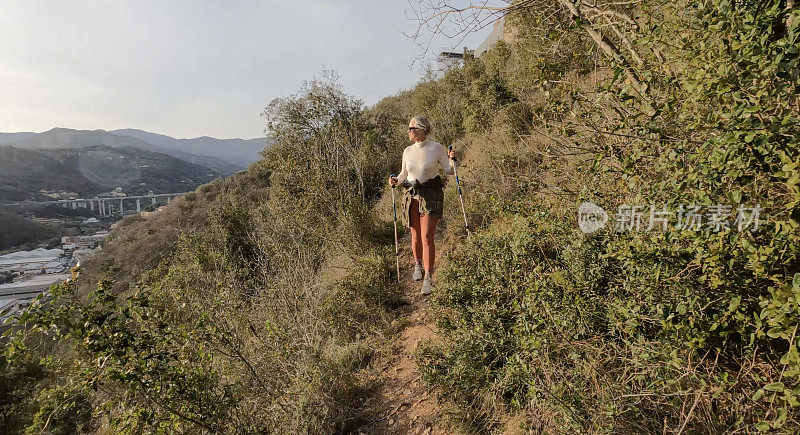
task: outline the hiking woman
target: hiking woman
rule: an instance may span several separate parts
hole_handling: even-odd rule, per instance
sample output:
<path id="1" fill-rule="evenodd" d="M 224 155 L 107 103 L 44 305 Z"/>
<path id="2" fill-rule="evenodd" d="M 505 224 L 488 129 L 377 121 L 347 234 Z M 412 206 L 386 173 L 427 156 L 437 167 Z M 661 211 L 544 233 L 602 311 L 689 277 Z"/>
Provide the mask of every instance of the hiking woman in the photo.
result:
<path id="1" fill-rule="evenodd" d="M 418 116 L 410 120 L 408 130 L 409 139 L 415 142 L 404 149 L 401 172 L 395 177 L 390 177 L 391 186 L 399 184 L 405 188 L 402 203 L 401 219 L 411 230 L 413 255 L 415 260 L 415 266 L 412 278 L 417 281 L 424 278 L 420 293 L 427 295 L 431 290 L 431 279 L 435 258 L 434 234 L 437 223 L 442 216 L 443 206 L 443 178 L 437 173 L 440 165 L 448 176 L 455 172 L 450 160 L 455 161 L 455 151 L 448 151 L 440 144 L 429 139 L 433 130 L 430 122 L 426 117 Z"/>

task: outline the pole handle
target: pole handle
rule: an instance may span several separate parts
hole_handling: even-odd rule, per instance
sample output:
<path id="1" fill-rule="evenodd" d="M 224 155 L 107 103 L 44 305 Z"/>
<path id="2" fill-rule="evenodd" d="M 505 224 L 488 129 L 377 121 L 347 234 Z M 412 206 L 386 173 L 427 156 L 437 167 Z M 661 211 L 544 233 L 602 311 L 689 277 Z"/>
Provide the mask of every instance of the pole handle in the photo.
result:
<path id="1" fill-rule="evenodd" d="M 448 150 L 451 151 L 452 151 L 453 147 L 452 145 L 448 145 Z M 455 162 L 456 160 L 457 162 L 457 159 L 450 157 L 451 160 Z"/>

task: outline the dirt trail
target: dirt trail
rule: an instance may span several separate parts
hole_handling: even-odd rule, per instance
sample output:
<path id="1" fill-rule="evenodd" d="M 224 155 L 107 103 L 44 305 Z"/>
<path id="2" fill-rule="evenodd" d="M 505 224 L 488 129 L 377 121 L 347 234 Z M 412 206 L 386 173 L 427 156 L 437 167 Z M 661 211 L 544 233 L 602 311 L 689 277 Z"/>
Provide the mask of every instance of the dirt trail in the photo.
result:
<path id="1" fill-rule="evenodd" d="M 374 397 L 376 408 L 382 409 L 382 414 L 369 425 L 355 430 L 354 433 L 371 434 L 397 433 L 402 434 L 444 434 L 450 432 L 437 424 L 440 414 L 440 407 L 435 395 L 429 392 L 421 380 L 413 355 L 420 344 L 429 339 L 438 340 L 438 335 L 430 314 L 429 298 L 420 294 L 421 282 L 416 282 L 411 279 L 412 261 L 410 250 L 401 248 L 408 246 L 407 236 L 401 243 L 400 271 L 401 279 L 400 285 L 403 290 L 403 297 L 407 304 L 397 321 L 400 329 L 396 340 L 390 344 L 390 350 L 376 365 L 379 386 Z"/>

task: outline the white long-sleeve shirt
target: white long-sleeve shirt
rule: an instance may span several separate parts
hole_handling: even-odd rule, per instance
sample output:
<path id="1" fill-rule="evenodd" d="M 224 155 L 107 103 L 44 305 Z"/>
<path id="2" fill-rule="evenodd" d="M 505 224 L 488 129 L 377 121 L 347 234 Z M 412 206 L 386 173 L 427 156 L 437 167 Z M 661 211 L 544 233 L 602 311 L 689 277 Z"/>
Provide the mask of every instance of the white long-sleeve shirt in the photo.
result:
<path id="1" fill-rule="evenodd" d="M 453 174 L 453 169 L 448 154 L 444 147 L 440 143 L 425 139 L 423 142 L 417 142 L 405 148 L 402 158 L 402 166 L 400 174 L 398 174 L 397 179 L 398 184 L 402 184 L 406 180 L 412 184 L 416 181 L 422 183 L 436 176 L 439 164 L 446 174 Z"/>

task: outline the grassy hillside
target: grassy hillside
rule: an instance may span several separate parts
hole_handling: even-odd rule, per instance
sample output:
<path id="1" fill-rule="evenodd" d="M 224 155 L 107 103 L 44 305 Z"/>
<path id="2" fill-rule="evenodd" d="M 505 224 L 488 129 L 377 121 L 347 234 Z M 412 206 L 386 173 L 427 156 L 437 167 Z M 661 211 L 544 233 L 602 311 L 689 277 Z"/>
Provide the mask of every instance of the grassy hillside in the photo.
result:
<path id="1" fill-rule="evenodd" d="M 358 374 L 390 328 L 391 312 L 398 303 L 388 257 L 389 226 L 371 219 L 369 205 L 377 199 L 384 181 L 384 169 L 399 151 L 387 121 L 366 119 L 356 102 L 329 83 L 315 80 L 295 96 L 273 102 L 274 145 L 247 171 L 201 187 L 147 220 L 126 218 L 114 231 L 103 252 L 74 283 L 54 290 L 56 310 L 35 308 L 20 320 L 58 338 L 55 345 L 40 345 L 42 337 L 34 332 L 16 337 L 3 362 L 5 380 L 25 379 L 28 384 L 7 383 L 4 428 L 41 428 L 53 412 L 52 427 L 94 430 L 109 426 L 129 432 L 168 426 L 192 430 L 261 432 L 334 431 L 354 426 L 372 412 L 363 402 L 368 385 Z M 285 108 L 300 106 L 308 111 L 297 116 Z M 57 358 L 39 363 L 38 356 L 54 352 Z M 314 113 L 315 130 L 309 130 L 305 122 Z M 24 397 L 34 384 L 40 396 Z M 349 180 L 353 188 L 342 189 L 340 180 Z"/>
<path id="2" fill-rule="evenodd" d="M 436 140 L 465 151 L 460 170 L 473 237 L 466 239 L 454 190 L 448 186 L 440 239 L 451 248 L 441 260 L 433 296 L 434 314 L 443 340 L 429 343 L 416 357 L 425 380 L 455 410 L 452 432 L 492 432 L 514 423 L 533 432 L 707 433 L 768 431 L 795 432 L 800 427 L 798 338 L 800 277 L 800 193 L 798 13 L 779 2 L 646 2 L 585 5 L 533 1 L 521 3 L 508 18 L 509 38 L 480 58 L 365 110 L 328 80 L 313 80 L 294 95 L 271 102 L 265 110 L 273 146 L 244 173 L 202 187 L 150 220 L 128 220 L 112 234 L 113 246 L 73 283 L 54 289 L 53 309 L 37 306 L 19 319 L 30 331 L 13 336 L 1 363 L 3 428 L 21 429 L 222 432 L 343 433 L 376 415 L 367 400 L 374 385 L 363 375 L 390 335 L 399 300 L 394 278 L 386 174 L 397 171 L 409 116 L 422 113 L 435 120 Z M 611 218 L 604 229 L 587 234 L 578 229 L 576 215 L 584 200 L 602 206 Z M 737 211 L 759 205 L 762 211 L 758 227 L 738 228 Z M 647 224 L 651 211 L 674 210 L 666 226 Z M 687 225 L 687 206 L 701 206 L 702 226 Z M 640 211 L 644 226 L 619 226 L 630 211 Z"/>

